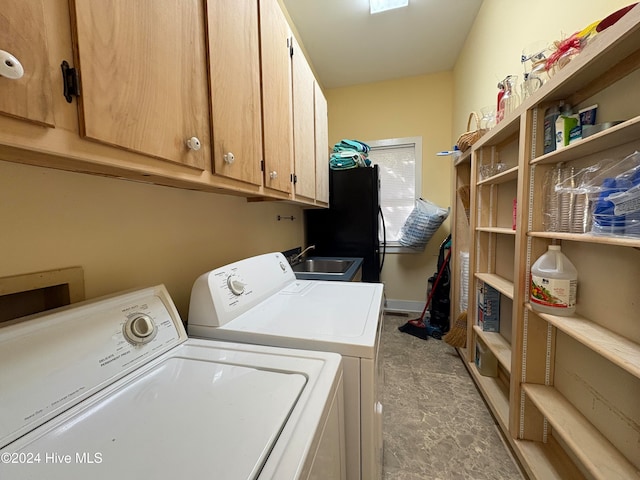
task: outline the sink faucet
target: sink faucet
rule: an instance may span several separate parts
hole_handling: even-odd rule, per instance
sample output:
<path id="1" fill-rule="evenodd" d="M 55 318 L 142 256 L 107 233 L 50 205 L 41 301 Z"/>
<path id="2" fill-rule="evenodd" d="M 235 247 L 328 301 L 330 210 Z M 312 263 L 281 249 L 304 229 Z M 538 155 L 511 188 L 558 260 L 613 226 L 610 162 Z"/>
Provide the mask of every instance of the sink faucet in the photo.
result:
<path id="1" fill-rule="evenodd" d="M 291 258 L 289 263 L 292 265 L 297 262 L 300 261 L 304 254 L 310 250 L 311 250 L 315 249 L 315 245 L 310 245 L 298 254 L 292 258 Z"/>

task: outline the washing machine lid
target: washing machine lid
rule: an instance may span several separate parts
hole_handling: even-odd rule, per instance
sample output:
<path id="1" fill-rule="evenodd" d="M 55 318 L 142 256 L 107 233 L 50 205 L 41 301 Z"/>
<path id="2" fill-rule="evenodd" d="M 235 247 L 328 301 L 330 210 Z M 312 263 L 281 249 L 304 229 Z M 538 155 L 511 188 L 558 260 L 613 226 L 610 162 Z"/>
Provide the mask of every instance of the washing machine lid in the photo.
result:
<path id="1" fill-rule="evenodd" d="M 200 478 L 257 479 L 271 451 L 305 387 L 306 379 L 303 374 L 264 370 L 256 367 L 230 364 L 198 358 L 186 358 L 179 351 L 131 378 L 123 379 L 116 387 L 81 404 L 5 450 L 35 460 L 28 465 L 0 464 L 3 479 L 24 478 L 25 472 L 33 478 L 63 479 L 164 478 Z M 251 364 L 251 359 L 236 358 L 234 360 Z"/>
<path id="2" fill-rule="evenodd" d="M 234 340 L 269 345 L 332 351 L 346 355 L 367 358 L 373 358 L 382 297 L 382 286 L 363 283 L 348 283 L 325 281 L 312 281 L 298 280 L 283 289 L 253 309 L 213 331 L 212 335 Z"/>

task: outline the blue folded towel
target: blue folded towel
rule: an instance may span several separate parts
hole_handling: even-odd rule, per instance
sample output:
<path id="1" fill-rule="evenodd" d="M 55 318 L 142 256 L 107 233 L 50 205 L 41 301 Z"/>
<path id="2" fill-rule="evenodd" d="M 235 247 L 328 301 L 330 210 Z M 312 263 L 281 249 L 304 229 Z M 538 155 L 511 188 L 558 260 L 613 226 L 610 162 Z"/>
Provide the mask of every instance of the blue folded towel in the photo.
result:
<path id="1" fill-rule="evenodd" d="M 367 159 L 365 154 L 352 150 L 344 150 L 342 151 L 333 153 L 330 157 L 329 165 L 331 169 L 344 169 L 361 167 L 365 167 L 369 166 L 371 162 Z"/>
<path id="2" fill-rule="evenodd" d="M 334 145 L 334 152 L 338 152 L 346 150 L 354 150 L 358 152 L 364 153 L 368 153 L 370 151 L 370 147 L 366 144 L 357 140 L 342 139 L 342 141 Z"/>

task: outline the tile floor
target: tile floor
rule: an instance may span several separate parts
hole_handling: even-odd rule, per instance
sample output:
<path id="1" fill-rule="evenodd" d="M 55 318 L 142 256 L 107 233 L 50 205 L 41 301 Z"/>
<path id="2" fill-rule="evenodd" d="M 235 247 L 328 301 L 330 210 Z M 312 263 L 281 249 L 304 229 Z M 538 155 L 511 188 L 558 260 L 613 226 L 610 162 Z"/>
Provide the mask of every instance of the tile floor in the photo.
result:
<path id="1" fill-rule="evenodd" d="M 451 479 L 492 480 L 520 480 L 524 478 L 503 439 L 492 417 L 455 349 L 442 341 L 430 338 L 426 341 L 398 331 L 397 327 L 404 324 L 410 317 L 386 315 L 382 338 L 382 352 L 384 379 L 382 395 L 384 407 L 384 455 L 383 480 L 447 480 Z"/>

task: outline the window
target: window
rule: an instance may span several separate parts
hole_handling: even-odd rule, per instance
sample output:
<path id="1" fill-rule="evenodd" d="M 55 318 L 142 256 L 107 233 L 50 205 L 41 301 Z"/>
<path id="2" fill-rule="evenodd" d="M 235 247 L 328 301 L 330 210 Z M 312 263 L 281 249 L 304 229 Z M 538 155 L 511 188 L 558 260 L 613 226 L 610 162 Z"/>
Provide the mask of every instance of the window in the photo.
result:
<path id="1" fill-rule="evenodd" d="M 408 5 L 408 0 L 370 0 L 370 14 L 374 14 L 390 10 L 409 6 Z"/>
<path id="2" fill-rule="evenodd" d="M 422 141 L 421 137 L 404 138 L 380 140 L 367 142 L 371 149 L 368 155 L 373 164 L 379 164 L 380 176 L 380 205 L 384 216 L 386 228 L 386 247 L 400 247 L 399 243 L 400 231 L 408 216 L 415 206 L 415 202 L 421 195 L 421 183 Z M 400 251 L 398 248 L 386 251 Z M 381 229 L 381 243 L 383 233 Z"/>

